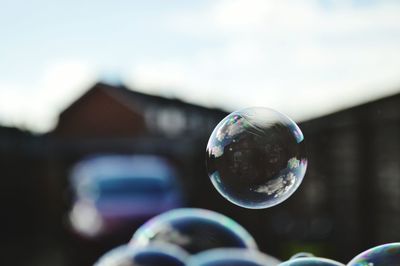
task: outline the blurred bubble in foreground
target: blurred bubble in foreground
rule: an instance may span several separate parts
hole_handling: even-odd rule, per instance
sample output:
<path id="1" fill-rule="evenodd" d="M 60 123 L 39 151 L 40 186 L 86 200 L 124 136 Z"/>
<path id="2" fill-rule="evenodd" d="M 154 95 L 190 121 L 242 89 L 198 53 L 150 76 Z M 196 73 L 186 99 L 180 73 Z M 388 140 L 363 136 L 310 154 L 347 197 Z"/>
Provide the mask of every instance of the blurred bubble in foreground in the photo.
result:
<path id="1" fill-rule="evenodd" d="M 240 248 L 257 249 L 256 243 L 250 234 L 241 226 L 231 219 L 221 214 L 207 210 L 192 208 L 184 208 L 170 211 L 155 217 L 139 228 L 130 242 L 130 245 L 134 247 L 141 246 L 146 246 L 153 243 L 167 243 L 174 244 L 193 254 L 209 249 L 225 247 L 233 247 Z"/>
<path id="2" fill-rule="evenodd" d="M 95 266 L 162 266 L 185 266 L 189 255 L 184 251 L 178 247 L 171 245 L 165 244 L 160 245 L 154 245 L 145 247 L 133 248 L 126 245 L 117 248 L 112 250 L 101 257 L 95 264 Z"/>
<path id="3" fill-rule="evenodd" d="M 347 266 L 400 266 L 400 242 L 396 243 L 391 243 L 378 246 L 365 251 L 358 255 L 349 262 Z"/>
<path id="4" fill-rule="evenodd" d="M 209 139 L 206 151 L 206 161 L 208 174 L 215 188 L 228 200 L 235 204 L 245 208 L 258 209 L 272 207 L 284 201 L 296 191 L 302 181 L 306 171 L 307 163 L 303 134 L 295 122 L 286 116 L 272 109 L 260 107 L 252 107 L 231 113 L 216 126 Z"/>
<path id="5" fill-rule="evenodd" d="M 264 254 L 255 250 L 224 248 L 216 249 L 203 252 L 193 256 L 189 259 L 188 266 L 274 266 L 278 265 L 280 261 L 270 256 Z"/>
<path id="6" fill-rule="evenodd" d="M 278 265 L 280 266 L 345 266 L 345 265 L 339 262 L 332 260 L 324 258 L 314 257 L 304 257 L 300 258 L 297 258 L 291 259 L 281 264 Z"/>

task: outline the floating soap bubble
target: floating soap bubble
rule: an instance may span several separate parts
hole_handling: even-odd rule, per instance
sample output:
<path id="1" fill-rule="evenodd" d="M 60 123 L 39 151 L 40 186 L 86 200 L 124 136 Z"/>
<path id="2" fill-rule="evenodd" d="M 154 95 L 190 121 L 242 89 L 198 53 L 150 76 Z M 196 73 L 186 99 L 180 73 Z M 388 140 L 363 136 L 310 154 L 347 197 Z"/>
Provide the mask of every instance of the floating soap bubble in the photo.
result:
<path id="1" fill-rule="evenodd" d="M 169 211 L 153 218 L 138 229 L 129 244 L 134 247 L 141 246 L 146 246 L 153 243 L 167 243 L 174 244 L 193 254 L 210 249 L 224 247 L 233 247 L 240 248 L 257 249 L 255 241 L 247 231 L 233 220 L 221 214 L 207 210 L 191 208 L 183 208 Z"/>
<path id="2" fill-rule="evenodd" d="M 280 264 L 278 265 L 281 266 L 345 266 L 345 265 L 339 262 L 332 260 L 324 258 L 314 257 L 302 257 L 304 258 L 299 258 L 291 259 L 287 261 Z"/>
<path id="3" fill-rule="evenodd" d="M 286 116 L 269 108 L 256 107 L 245 109 L 231 113 L 218 124 L 212 133 L 206 149 L 206 161 L 208 174 L 214 186 L 225 198 L 233 203 L 245 208 L 258 209 L 271 207 L 284 201 L 298 188 L 305 174 L 307 166 L 307 159 L 305 154 L 304 139 L 303 135 L 296 123 Z"/>
<path id="4" fill-rule="evenodd" d="M 230 248 L 222 248 L 220 249 L 216 249 L 205 251 L 193 256 L 189 259 L 188 266 L 276 266 L 281 262 L 275 258 L 262 253 L 255 250 L 251 250 Z"/>
<path id="5" fill-rule="evenodd" d="M 348 266 L 400 266 L 400 242 L 396 243 L 391 243 L 378 246 L 365 251 L 358 255 L 349 262 Z"/>
<path id="6" fill-rule="evenodd" d="M 95 264 L 95 266 L 161 266 L 159 265 L 168 266 L 185 266 L 189 255 L 184 251 L 178 247 L 168 244 L 157 245 L 159 244 L 145 247 L 132 248 L 127 245 L 121 246 L 117 248 L 112 250 L 101 257 Z"/>

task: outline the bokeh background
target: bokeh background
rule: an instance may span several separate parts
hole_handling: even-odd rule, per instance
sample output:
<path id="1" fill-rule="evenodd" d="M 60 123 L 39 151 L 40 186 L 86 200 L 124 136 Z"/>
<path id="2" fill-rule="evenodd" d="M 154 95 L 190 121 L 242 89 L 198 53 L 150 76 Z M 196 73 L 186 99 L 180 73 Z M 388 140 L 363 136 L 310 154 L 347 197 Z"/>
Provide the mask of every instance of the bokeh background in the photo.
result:
<path id="1" fill-rule="evenodd" d="M 346 262 L 361 251 L 378 244 L 400 240 L 400 205 L 400 2 L 388 0 L 247 1 L 243 0 L 191 1 L 48 1 L 3 1 L 0 10 L 0 209 L 1 255 L 3 263 L 15 265 L 91 265 L 105 250 L 128 241 L 135 230 L 147 218 L 128 208 L 122 210 L 114 229 L 102 234 L 93 229 L 97 218 L 92 209 L 80 206 L 79 189 L 73 178 L 76 164 L 113 155 L 123 159 L 146 155 L 165 160 L 177 181 L 176 201 L 170 207 L 182 206 L 207 208 L 230 216 L 250 231 L 263 251 L 284 260 L 296 252 L 305 251 Z M 204 160 L 206 143 L 213 128 L 228 112 L 249 106 L 268 106 L 283 112 L 298 122 L 304 133 L 308 151 L 309 169 L 299 190 L 283 204 L 264 210 L 248 210 L 232 205 L 216 192 L 206 174 Z M 150 173 L 161 164 L 153 161 L 142 164 L 142 171 Z M 149 204 L 142 204 L 148 216 L 162 211 Z M 120 169 L 118 161 L 104 160 L 106 169 Z M 126 168 L 125 175 L 135 175 L 135 169 Z M 148 197 L 160 195 L 150 189 Z M 110 177 L 121 173 L 109 170 Z M 114 184 L 113 193 L 121 188 Z"/>

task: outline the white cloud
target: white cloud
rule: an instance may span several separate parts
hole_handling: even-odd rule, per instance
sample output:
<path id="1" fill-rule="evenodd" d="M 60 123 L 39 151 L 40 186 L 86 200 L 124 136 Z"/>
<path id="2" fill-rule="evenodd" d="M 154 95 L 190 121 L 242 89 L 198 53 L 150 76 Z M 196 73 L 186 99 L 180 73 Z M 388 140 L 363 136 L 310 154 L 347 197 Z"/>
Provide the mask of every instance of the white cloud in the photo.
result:
<path id="1" fill-rule="evenodd" d="M 37 80 L 31 83 L 18 83 L 18 81 L 0 84 L 0 114 L 1 123 L 6 125 L 27 128 L 37 132 L 44 132 L 49 130 L 55 126 L 59 112 L 74 100 L 95 81 L 96 76 L 93 68 L 87 63 L 75 60 L 61 60 L 61 61 L 49 64 L 44 70 L 41 77 Z"/>
<path id="2" fill-rule="evenodd" d="M 393 1 L 378 1 L 365 6 L 357 6 L 351 1 L 332 1 L 329 7 L 322 6 L 320 1 L 268 1 L 223 0 L 210 2 L 209 6 L 195 10 L 181 10 L 170 16 L 165 23 L 171 32 L 190 38 L 195 38 L 201 42 L 214 41 L 217 45 L 202 47 L 189 56 L 174 58 L 174 63 L 167 82 L 174 85 L 176 93 L 187 100 L 237 109 L 246 106 L 264 105 L 279 109 L 296 119 L 303 119 L 350 106 L 374 98 L 397 92 L 400 88 L 400 23 L 398 19 L 400 15 L 400 3 Z M 141 76 L 141 82 L 160 80 L 160 71 L 153 71 Z M 153 65 L 158 66 L 161 62 L 156 61 Z M 146 68 L 153 69 L 150 63 Z M 195 93 L 187 95 L 188 90 Z"/>
<path id="3" fill-rule="evenodd" d="M 130 74 L 127 78 L 127 82 L 132 83 L 149 91 L 155 90 L 157 93 L 161 90 L 167 92 L 174 88 L 178 87 L 183 88 L 186 86 L 186 78 L 184 65 L 178 63 L 170 62 L 149 62 L 147 63 L 143 63 L 139 65 L 135 65 L 132 70 Z"/>
<path id="4" fill-rule="evenodd" d="M 128 37 L 115 41 L 127 44 L 125 48 L 112 46 L 101 35 L 93 46 L 99 47 L 90 51 L 80 51 L 81 54 L 92 54 L 93 59 L 90 63 L 79 60 L 56 60 L 43 69 L 41 77 L 30 82 L 23 79 L 11 81 L 0 80 L 0 123 L 27 127 L 39 131 L 45 131 L 54 126 L 58 112 L 75 98 L 95 80 L 98 67 L 110 68 L 114 66 L 124 74 L 129 86 L 148 92 L 178 97 L 192 102 L 229 109 L 237 109 L 249 106 L 266 106 L 278 109 L 297 120 L 316 116 L 400 91 L 400 1 L 369 1 L 362 6 L 357 6 L 357 1 L 326 1 L 308 0 L 284 0 L 280 1 L 264 0 L 216 0 L 204 1 L 202 5 L 185 5 L 171 14 L 171 9 L 159 10 L 156 21 L 151 15 L 142 17 L 142 25 L 150 25 L 148 32 L 129 27 L 118 28 Z M 159 34 L 167 37 L 164 43 L 153 43 L 153 36 Z M 110 58 L 105 55 L 115 53 L 121 55 Z M 48 60 L 46 52 L 39 60 Z M 60 48 L 59 53 L 70 53 Z M 127 20 L 127 25 L 136 22 Z M 43 41 L 53 36 L 44 36 Z"/>

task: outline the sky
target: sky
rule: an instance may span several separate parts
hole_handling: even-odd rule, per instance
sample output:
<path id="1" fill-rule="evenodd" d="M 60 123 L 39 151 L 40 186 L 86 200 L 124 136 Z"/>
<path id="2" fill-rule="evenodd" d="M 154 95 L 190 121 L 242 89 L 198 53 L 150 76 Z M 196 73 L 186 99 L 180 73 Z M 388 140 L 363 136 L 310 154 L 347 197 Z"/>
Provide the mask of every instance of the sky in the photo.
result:
<path id="1" fill-rule="evenodd" d="M 121 82 L 131 88 L 142 92 L 177 98 L 201 105 L 224 108 L 229 111 L 251 106 L 264 106 L 274 108 L 299 121 L 316 117 L 375 99 L 400 92 L 400 1 L 382 0 L 201 0 L 150 0 L 146 1 L 124 0 L 111 1 L 43 0 L 28 1 L 16 0 L 0 0 L 0 125 L 19 127 L 41 133 L 51 130 L 57 123 L 58 114 L 96 82 L 101 80 L 116 84 Z"/>

